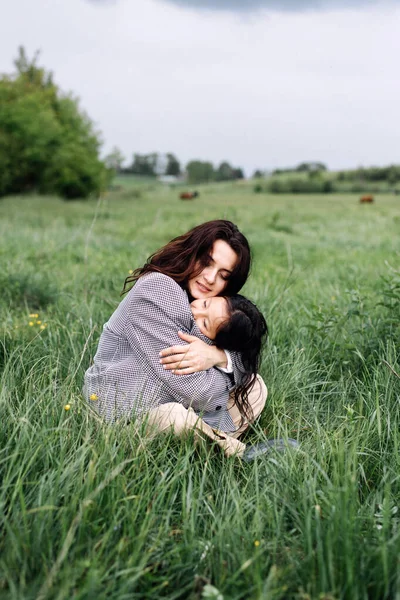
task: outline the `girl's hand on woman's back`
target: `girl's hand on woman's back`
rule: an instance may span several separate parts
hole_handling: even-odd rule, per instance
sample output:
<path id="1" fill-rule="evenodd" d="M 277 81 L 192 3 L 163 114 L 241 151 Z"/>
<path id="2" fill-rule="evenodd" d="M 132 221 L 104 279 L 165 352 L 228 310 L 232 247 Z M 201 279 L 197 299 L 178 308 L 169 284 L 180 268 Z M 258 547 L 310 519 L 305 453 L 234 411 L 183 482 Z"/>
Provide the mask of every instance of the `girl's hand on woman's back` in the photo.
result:
<path id="1" fill-rule="evenodd" d="M 227 364 L 227 360 L 225 352 L 215 346 L 210 346 L 198 338 L 189 334 L 182 332 L 178 332 L 179 337 L 188 344 L 178 346 L 174 346 L 164 349 L 160 353 L 160 363 L 164 365 L 164 369 L 172 371 L 175 375 L 184 375 L 207 370 L 214 367 L 219 367 L 226 368 Z"/>

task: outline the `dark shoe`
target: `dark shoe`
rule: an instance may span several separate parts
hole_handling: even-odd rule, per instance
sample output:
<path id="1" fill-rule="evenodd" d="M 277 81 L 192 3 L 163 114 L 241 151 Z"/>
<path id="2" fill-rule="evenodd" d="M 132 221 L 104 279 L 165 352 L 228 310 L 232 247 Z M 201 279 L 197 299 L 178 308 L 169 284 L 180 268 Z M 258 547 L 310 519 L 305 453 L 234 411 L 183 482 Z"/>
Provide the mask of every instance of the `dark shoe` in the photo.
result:
<path id="1" fill-rule="evenodd" d="M 300 447 L 299 443 L 293 439 L 290 438 L 286 439 L 273 439 L 251 446 L 246 447 L 245 451 L 242 457 L 243 461 L 250 462 L 262 455 L 268 454 L 274 451 L 283 452 L 291 448 L 296 449 Z"/>

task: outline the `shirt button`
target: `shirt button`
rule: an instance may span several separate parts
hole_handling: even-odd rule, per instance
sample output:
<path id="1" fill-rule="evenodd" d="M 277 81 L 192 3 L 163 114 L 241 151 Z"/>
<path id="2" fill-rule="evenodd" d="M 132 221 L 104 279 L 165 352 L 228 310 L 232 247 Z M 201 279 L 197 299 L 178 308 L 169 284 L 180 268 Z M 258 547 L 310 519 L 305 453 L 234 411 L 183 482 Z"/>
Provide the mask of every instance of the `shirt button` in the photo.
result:
<path id="1" fill-rule="evenodd" d="M 219 411 L 217 410 L 221 410 L 222 407 L 220 406 L 216 406 L 216 410 Z"/>

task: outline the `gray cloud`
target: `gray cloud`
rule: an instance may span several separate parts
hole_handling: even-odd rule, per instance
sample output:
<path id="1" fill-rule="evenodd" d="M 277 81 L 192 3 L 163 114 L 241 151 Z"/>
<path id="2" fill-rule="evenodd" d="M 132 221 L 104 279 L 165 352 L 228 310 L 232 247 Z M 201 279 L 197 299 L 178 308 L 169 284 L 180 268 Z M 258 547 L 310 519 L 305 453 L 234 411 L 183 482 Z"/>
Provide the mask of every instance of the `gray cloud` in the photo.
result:
<path id="1" fill-rule="evenodd" d="M 296 12 L 313 11 L 362 8 L 379 6 L 393 4 L 400 4 L 400 0 L 161 0 L 162 2 L 179 6 L 186 8 L 202 11 L 249 13 L 264 10 L 270 10 L 276 12 Z M 118 0 L 90 0 L 91 2 L 104 5 L 116 2 Z"/>
<path id="2" fill-rule="evenodd" d="M 383 3 L 376 0 L 166 0 L 167 2 L 184 7 L 207 11 L 253 12 L 262 9 L 280 12 L 298 12 L 308 10 L 325 10 L 334 9 L 372 7 Z M 399 0 L 387 0 L 385 4 L 394 3 L 399 3 Z"/>

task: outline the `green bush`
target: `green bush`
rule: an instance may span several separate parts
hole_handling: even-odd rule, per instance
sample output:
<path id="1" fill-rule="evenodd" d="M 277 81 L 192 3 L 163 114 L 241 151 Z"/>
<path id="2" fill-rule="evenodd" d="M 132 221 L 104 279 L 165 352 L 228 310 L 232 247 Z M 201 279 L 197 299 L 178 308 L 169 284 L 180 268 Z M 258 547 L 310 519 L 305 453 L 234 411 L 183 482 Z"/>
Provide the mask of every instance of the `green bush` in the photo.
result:
<path id="1" fill-rule="evenodd" d="M 109 173 L 104 164 L 99 158 L 100 138 L 91 121 L 80 109 L 78 99 L 63 94 L 53 82 L 51 74 L 36 65 L 37 56 L 30 62 L 21 47 L 19 57 L 15 62 L 17 70 L 16 75 L 0 77 L 0 104 L 2 108 L 0 115 L 0 195 L 37 191 L 41 193 L 55 193 L 67 199 L 90 196 L 97 193 L 105 187 Z"/>
<path id="2" fill-rule="evenodd" d="M 286 179 L 280 179 L 276 178 L 278 179 L 271 179 L 267 184 L 267 190 L 272 193 L 274 194 L 285 193 L 289 193 L 289 188 L 288 183 Z"/>
<path id="3" fill-rule="evenodd" d="M 266 183 L 266 190 L 275 194 L 313 194 L 330 193 L 336 190 L 332 181 L 324 179 L 322 176 L 313 174 L 313 176 L 308 178 L 297 176 L 299 177 L 273 177 Z"/>

